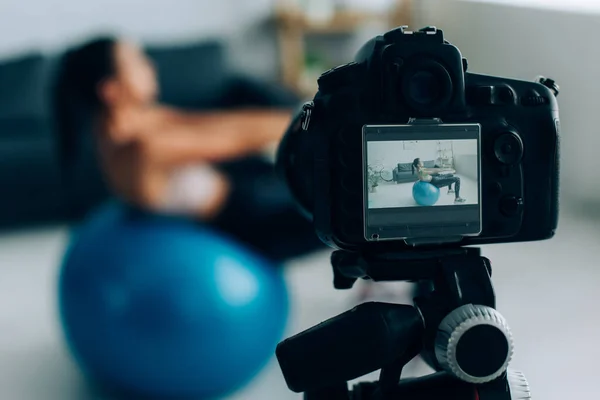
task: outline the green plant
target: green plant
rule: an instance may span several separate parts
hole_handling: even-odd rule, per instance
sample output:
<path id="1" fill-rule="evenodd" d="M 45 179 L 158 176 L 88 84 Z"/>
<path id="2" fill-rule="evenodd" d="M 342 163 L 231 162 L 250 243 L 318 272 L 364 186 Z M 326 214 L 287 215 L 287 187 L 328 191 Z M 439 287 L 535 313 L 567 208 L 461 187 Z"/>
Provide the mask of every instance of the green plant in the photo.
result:
<path id="1" fill-rule="evenodd" d="M 378 184 L 380 177 L 379 171 L 375 169 L 376 168 L 370 165 L 368 167 L 368 177 L 369 187 L 373 188 L 378 186 Z"/>

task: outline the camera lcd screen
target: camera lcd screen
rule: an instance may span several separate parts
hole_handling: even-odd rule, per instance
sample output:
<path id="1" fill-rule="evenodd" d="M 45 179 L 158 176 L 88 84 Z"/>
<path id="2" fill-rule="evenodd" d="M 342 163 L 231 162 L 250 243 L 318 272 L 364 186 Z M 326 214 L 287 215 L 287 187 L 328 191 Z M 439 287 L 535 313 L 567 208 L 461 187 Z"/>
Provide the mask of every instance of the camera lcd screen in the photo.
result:
<path id="1" fill-rule="evenodd" d="M 438 238 L 453 238 L 478 235 L 481 231 L 481 181 L 480 138 L 481 128 L 479 124 L 416 124 L 389 126 L 364 126 L 363 131 L 363 142 L 365 237 L 368 241 L 383 240 Z"/>

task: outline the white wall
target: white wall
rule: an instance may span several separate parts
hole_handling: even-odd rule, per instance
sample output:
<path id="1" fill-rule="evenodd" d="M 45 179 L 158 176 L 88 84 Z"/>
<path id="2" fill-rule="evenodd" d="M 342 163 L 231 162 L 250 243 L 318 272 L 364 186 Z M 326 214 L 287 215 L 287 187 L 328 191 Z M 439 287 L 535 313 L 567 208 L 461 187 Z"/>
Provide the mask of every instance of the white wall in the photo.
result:
<path id="1" fill-rule="evenodd" d="M 454 165 L 456 172 L 462 176 L 464 176 L 474 180 L 478 180 L 478 159 L 477 142 L 473 140 L 455 140 L 452 144 L 454 159 Z"/>
<path id="2" fill-rule="evenodd" d="M 230 61 L 240 69 L 267 79 L 275 79 L 279 77 L 277 40 L 274 34 L 274 28 L 270 20 L 276 0 L 0 0 L 0 59 L 36 50 L 53 52 L 99 33 L 118 33 L 139 41 L 156 44 L 194 41 L 208 37 L 223 38 L 228 44 Z M 364 26 L 354 35 L 327 45 L 322 54 L 331 55 L 333 63 L 344 63 L 350 60 L 356 51 L 364 42 L 384 29 L 382 24 L 375 23 Z M 357 0 L 357 2 L 367 4 L 370 0 Z"/>
<path id="3" fill-rule="evenodd" d="M 435 160 L 437 156 L 437 146 L 436 141 L 422 141 L 417 143 L 414 149 L 408 150 L 404 150 L 403 142 L 386 141 L 380 142 L 371 142 L 368 146 L 368 163 L 372 165 L 378 164 L 382 164 L 385 168 L 390 170 L 396 167 L 398 163 L 412 163 L 416 157 L 424 161 Z"/>
<path id="4" fill-rule="evenodd" d="M 156 43 L 166 43 L 197 40 L 206 37 L 222 37 L 231 44 L 234 61 L 245 67 L 266 74 L 273 71 L 276 55 L 274 46 L 264 38 L 264 24 L 271 13 L 273 0 L 62 0 L 0 0 L 0 59 L 34 50 L 54 51 L 98 33 L 119 33 L 140 41 Z"/>
<path id="5" fill-rule="evenodd" d="M 541 8 L 560 10 L 566 10 L 570 11 L 575 10 L 576 12 L 589 11 L 600 11 L 600 3 L 596 0 L 571 0 L 567 1 L 563 0 L 470 0 L 473 1 L 495 3 L 510 5 L 514 6 L 529 7 L 533 6 Z"/>
<path id="6" fill-rule="evenodd" d="M 477 155 L 478 151 L 477 150 L 477 142 L 474 140 L 452 140 L 452 150 L 455 157 L 465 155 Z"/>
<path id="7" fill-rule="evenodd" d="M 600 201 L 600 187 L 595 183 L 600 159 L 600 126 L 596 119 L 600 108 L 600 79 L 596 79 L 600 66 L 600 13 L 552 10 L 539 8 L 453 0 L 422 0 L 417 3 L 417 25 L 434 25 L 444 29 L 448 39 L 460 48 L 464 56 L 469 58 L 470 71 L 532 80 L 539 75 L 550 76 L 557 80 L 562 90 L 558 99 L 561 108 L 562 138 L 562 203 L 573 201 Z"/>

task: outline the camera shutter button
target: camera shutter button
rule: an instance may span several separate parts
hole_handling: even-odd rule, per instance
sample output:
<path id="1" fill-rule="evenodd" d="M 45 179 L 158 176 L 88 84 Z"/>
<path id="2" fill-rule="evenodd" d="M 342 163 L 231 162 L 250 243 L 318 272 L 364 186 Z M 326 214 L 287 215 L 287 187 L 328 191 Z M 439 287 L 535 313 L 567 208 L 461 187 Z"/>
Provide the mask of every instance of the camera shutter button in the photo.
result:
<path id="1" fill-rule="evenodd" d="M 512 165 L 519 163 L 521 161 L 523 154 L 523 144 L 519 136 L 513 133 L 506 133 L 497 138 L 494 144 L 494 153 L 498 161 L 499 161 L 503 164 Z"/>

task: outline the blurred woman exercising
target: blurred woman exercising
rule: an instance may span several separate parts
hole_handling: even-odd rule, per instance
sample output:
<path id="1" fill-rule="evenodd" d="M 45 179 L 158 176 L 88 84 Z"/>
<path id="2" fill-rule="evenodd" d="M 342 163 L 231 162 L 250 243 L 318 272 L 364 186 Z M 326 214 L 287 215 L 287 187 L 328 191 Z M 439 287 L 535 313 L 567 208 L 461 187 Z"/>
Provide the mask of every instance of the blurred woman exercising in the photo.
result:
<path id="1" fill-rule="evenodd" d="M 111 38 L 103 38 L 88 43 L 67 53 L 63 61 L 61 77 L 63 90 L 86 104 L 92 112 L 96 148 L 105 181 L 114 194 L 131 205 L 154 212 L 184 215 L 203 221 L 275 259 L 286 259 L 321 247 L 309 222 L 297 213 L 285 185 L 274 176 L 271 165 L 257 156 L 268 146 L 279 143 L 291 119 L 291 111 L 259 108 L 226 111 L 188 112 L 174 109 L 157 103 L 158 87 L 156 72 L 148 57 L 136 45 Z M 79 132 L 60 129 L 63 158 L 73 154 Z"/>
<path id="2" fill-rule="evenodd" d="M 466 200 L 460 197 L 460 178 L 453 175 L 454 170 L 445 168 L 425 168 L 423 163 L 419 158 L 415 158 L 412 164 L 412 172 L 414 176 L 415 170 L 416 170 L 419 180 L 428 182 L 437 187 L 442 188 L 448 186 L 448 194 L 455 193 L 455 203 L 464 203 Z M 454 184 L 454 190 L 452 190 L 452 184 Z M 447 173 L 441 176 L 440 173 Z"/>

